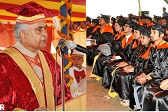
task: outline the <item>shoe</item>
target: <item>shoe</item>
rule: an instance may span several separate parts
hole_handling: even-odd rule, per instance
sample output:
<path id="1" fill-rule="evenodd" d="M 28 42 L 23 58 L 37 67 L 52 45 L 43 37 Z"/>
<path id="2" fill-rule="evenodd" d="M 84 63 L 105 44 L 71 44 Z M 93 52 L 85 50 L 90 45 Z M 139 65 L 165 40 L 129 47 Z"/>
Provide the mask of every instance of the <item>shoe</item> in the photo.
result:
<path id="1" fill-rule="evenodd" d="M 121 106 L 123 103 L 123 98 L 120 102 Z"/>
<path id="2" fill-rule="evenodd" d="M 129 106 L 129 102 L 130 104 L 129 100 L 122 100 L 121 103 L 123 106 Z"/>

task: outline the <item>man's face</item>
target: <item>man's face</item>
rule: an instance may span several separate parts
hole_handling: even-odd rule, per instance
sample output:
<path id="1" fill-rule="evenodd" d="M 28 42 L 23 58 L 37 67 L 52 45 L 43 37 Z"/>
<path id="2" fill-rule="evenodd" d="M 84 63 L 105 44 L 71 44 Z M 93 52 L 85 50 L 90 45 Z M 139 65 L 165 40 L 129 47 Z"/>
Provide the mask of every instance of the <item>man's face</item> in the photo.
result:
<path id="1" fill-rule="evenodd" d="M 146 24 L 148 24 L 152 22 L 148 19 L 146 19 Z"/>
<path id="2" fill-rule="evenodd" d="M 83 63 L 83 57 L 75 56 L 71 58 L 73 59 L 73 65 L 78 68 L 81 68 Z"/>
<path id="3" fill-rule="evenodd" d="M 141 44 L 145 46 L 147 46 L 150 41 L 150 40 L 151 39 L 146 36 L 145 35 L 141 35 Z"/>
<path id="4" fill-rule="evenodd" d="M 162 19 L 161 22 L 162 25 L 167 25 L 167 23 L 166 19 Z"/>
<path id="5" fill-rule="evenodd" d="M 117 23 L 116 22 L 114 28 L 115 26 L 115 31 L 117 32 L 122 31 L 122 27 Z"/>
<path id="6" fill-rule="evenodd" d="M 156 41 L 160 39 L 159 35 L 159 31 L 155 30 L 151 30 L 151 36 L 150 34 L 152 41 Z"/>
<path id="7" fill-rule="evenodd" d="M 143 24 L 146 24 L 146 19 L 141 19 Z"/>
<path id="8" fill-rule="evenodd" d="M 105 20 L 102 18 L 99 19 L 99 24 L 102 25 L 106 24 Z"/>
<path id="9" fill-rule="evenodd" d="M 141 36 L 139 31 L 138 30 L 134 30 L 134 39 L 139 39 Z"/>
<path id="10" fill-rule="evenodd" d="M 47 33 L 47 26 L 45 20 L 41 21 L 31 25 L 29 25 L 28 30 L 27 36 L 26 39 L 27 39 L 26 44 L 30 49 L 35 50 L 39 50 L 45 47 L 46 46 L 48 34 Z"/>
<path id="11" fill-rule="evenodd" d="M 127 24 L 125 24 L 124 27 L 124 31 L 125 33 L 132 32 L 132 28 Z"/>
<path id="12" fill-rule="evenodd" d="M 91 23 L 88 21 L 86 21 L 86 25 L 89 26 Z"/>

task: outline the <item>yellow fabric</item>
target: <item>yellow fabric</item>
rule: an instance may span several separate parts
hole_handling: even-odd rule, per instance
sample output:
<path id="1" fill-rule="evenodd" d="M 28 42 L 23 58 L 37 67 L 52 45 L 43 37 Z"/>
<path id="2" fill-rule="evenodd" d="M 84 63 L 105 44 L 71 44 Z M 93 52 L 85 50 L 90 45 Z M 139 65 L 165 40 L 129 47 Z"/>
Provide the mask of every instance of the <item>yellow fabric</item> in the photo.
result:
<path id="1" fill-rule="evenodd" d="M 111 92 L 112 87 L 111 86 L 108 92 L 108 95 L 112 97 L 113 98 L 114 98 L 119 94 L 115 92 Z M 113 76 L 115 72 L 118 67 L 117 67 L 112 71 L 111 75 L 113 78 Z"/>
<path id="2" fill-rule="evenodd" d="M 92 74 L 88 77 L 94 78 L 95 77 L 98 82 L 102 77 L 100 77 L 94 74 Z M 97 59 L 100 55 L 102 53 L 100 53 L 94 57 L 94 61 L 92 66 L 93 68 L 95 64 Z M 93 72 L 93 69 L 92 70 Z"/>
<path id="3" fill-rule="evenodd" d="M 111 86 L 108 92 L 108 95 L 113 98 L 117 97 L 118 93 L 114 92 L 111 92 L 111 88 L 112 90 Z"/>
<path id="4" fill-rule="evenodd" d="M 117 67 L 112 71 L 111 76 L 113 76 L 115 72 L 118 67 Z"/>
<path id="5" fill-rule="evenodd" d="M 148 74 L 146 75 L 149 76 L 153 74 L 153 72 L 152 72 Z"/>
<path id="6" fill-rule="evenodd" d="M 19 16 L 18 17 L 16 21 L 19 20 L 29 21 L 33 21 L 38 19 L 45 18 L 44 14 L 37 14 L 39 15 L 31 16 L 32 17 Z"/>
<path id="7" fill-rule="evenodd" d="M 53 85 L 52 76 L 50 69 L 46 60 L 42 52 L 40 51 L 38 52 L 39 56 L 40 60 L 41 60 L 42 68 L 44 68 L 46 69 L 43 69 L 44 77 L 44 81 L 46 92 L 47 105 L 47 109 L 52 110 L 54 110 L 54 89 Z"/>

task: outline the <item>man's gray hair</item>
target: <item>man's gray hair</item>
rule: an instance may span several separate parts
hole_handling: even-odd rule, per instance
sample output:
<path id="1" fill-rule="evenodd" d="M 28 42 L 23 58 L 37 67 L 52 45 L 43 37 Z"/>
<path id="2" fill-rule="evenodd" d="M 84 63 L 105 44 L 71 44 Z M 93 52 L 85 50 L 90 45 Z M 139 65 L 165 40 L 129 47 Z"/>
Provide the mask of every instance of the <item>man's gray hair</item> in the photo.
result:
<path id="1" fill-rule="evenodd" d="M 24 24 L 16 22 L 14 29 L 15 36 L 17 40 L 20 40 L 20 33 L 21 31 L 25 31 L 27 34 L 28 30 L 28 25 L 26 24 Z"/>

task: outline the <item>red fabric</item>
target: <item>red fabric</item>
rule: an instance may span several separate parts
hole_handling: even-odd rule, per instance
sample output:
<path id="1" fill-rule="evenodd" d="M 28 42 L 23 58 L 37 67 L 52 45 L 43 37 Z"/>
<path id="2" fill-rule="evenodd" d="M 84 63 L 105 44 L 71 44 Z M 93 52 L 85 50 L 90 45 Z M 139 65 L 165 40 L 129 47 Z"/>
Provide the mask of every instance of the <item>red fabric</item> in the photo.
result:
<path id="1" fill-rule="evenodd" d="M 74 75 L 76 79 L 77 83 L 79 83 L 84 77 L 85 79 L 85 71 L 84 70 L 80 71 L 74 70 Z"/>
<path id="2" fill-rule="evenodd" d="M 56 14 L 52 12 L 48 9 L 47 9 L 44 7 L 40 5 L 33 1 L 29 2 L 25 4 L 12 8 L 6 10 L 6 11 L 19 15 L 29 17 L 34 16 L 40 14 L 44 14 L 46 18 L 47 17 L 51 17 L 56 16 Z"/>
<path id="3" fill-rule="evenodd" d="M 37 99 L 31 86 L 30 83 L 25 75 L 18 65 L 17 65 L 9 55 L 5 54 L 0 54 L 0 104 L 4 104 L 5 108 L 5 110 L 12 110 L 16 108 L 16 107 L 24 109 L 30 111 L 35 109 L 39 107 L 39 105 Z M 56 62 L 52 56 L 52 55 L 44 51 L 43 52 L 44 54 L 48 63 L 50 69 L 53 76 L 53 84 L 55 84 L 55 74 L 57 77 L 56 76 L 57 82 L 56 87 L 56 93 L 57 99 L 58 104 L 61 104 L 61 86 L 60 71 L 60 67 L 59 65 L 54 62 Z M 69 90 L 67 86 L 65 86 L 65 101 L 66 101 L 72 98 L 72 97 Z M 57 69 L 55 71 L 55 64 L 57 65 Z"/>

